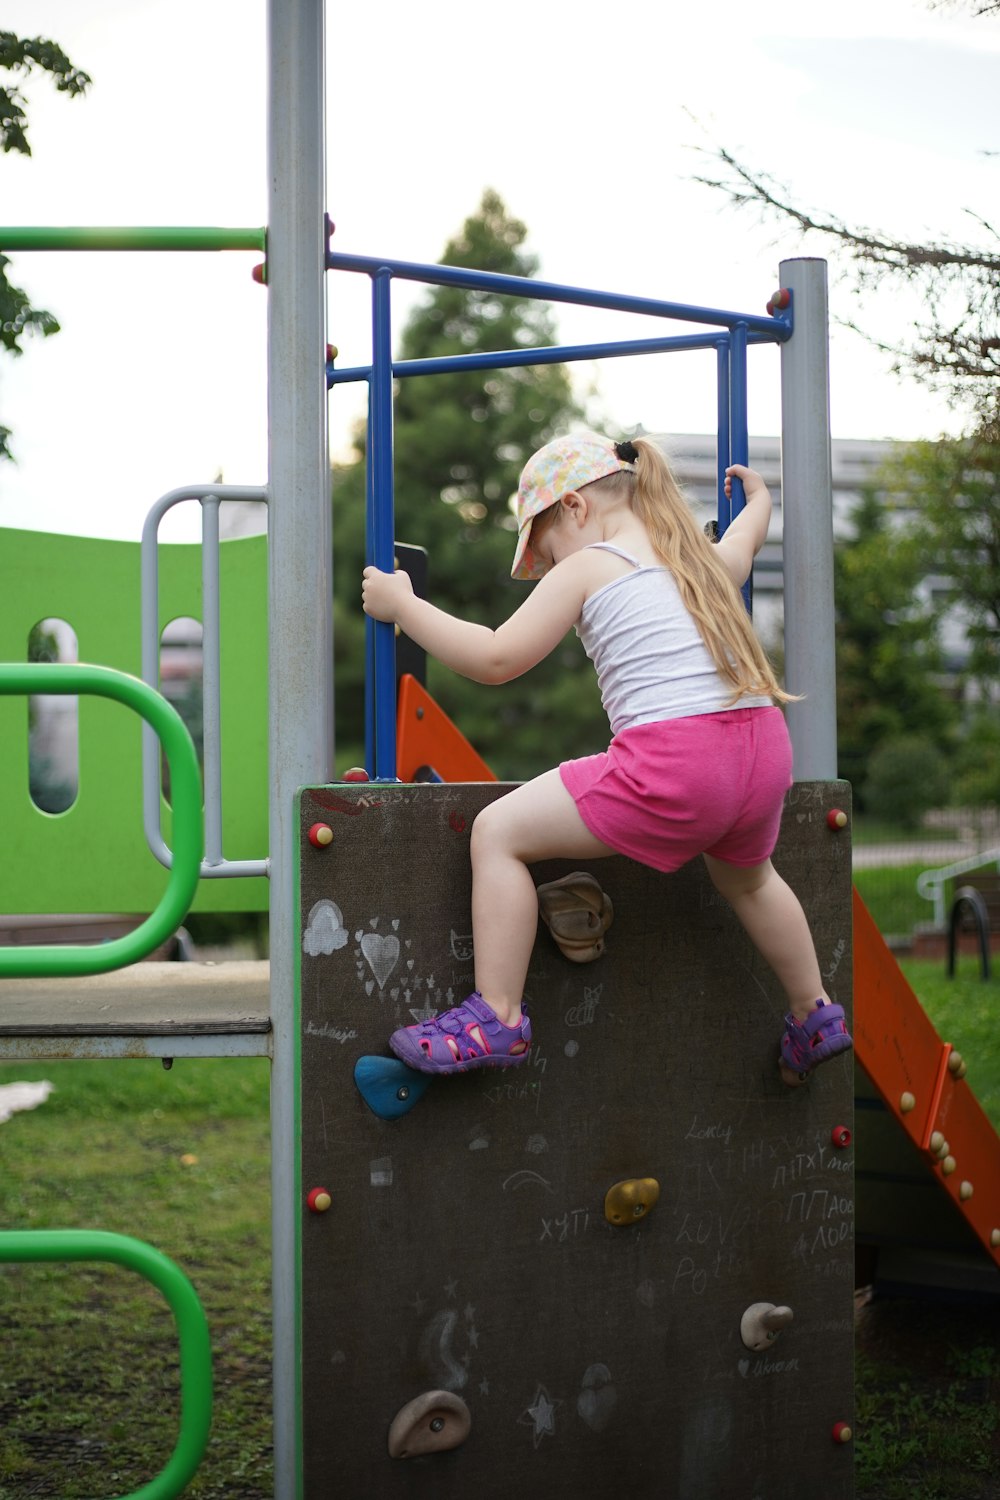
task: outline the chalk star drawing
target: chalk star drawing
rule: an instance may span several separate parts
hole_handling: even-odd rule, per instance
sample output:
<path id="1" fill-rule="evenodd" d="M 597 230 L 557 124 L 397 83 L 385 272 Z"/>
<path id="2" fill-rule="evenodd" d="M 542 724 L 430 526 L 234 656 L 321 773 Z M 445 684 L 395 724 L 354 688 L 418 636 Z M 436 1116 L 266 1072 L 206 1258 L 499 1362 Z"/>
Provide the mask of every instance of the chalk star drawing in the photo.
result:
<path id="1" fill-rule="evenodd" d="M 556 1407 L 563 1404 L 561 1400 L 552 1401 L 545 1387 L 539 1383 L 532 1402 L 517 1419 L 519 1424 L 533 1427 L 533 1446 L 537 1450 L 544 1435 L 554 1436 Z"/>
<path id="2" fill-rule="evenodd" d="M 424 1299 L 419 1292 L 415 1296 L 411 1305 L 418 1316 L 422 1316 L 425 1309 L 426 1304 Z"/>
<path id="3" fill-rule="evenodd" d="M 489 1396 L 489 1380 L 485 1378 L 480 1382 L 479 1389 L 479 1394 L 483 1396 Z"/>
<path id="4" fill-rule="evenodd" d="M 471 1323 L 474 1322 L 475 1316 L 475 1310 L 471 1303 L 466 1305 L 464 1312 L 464 1316 L 467 1322 Z"/>
<path id="5" fill-rule="evenodd" d="M 446 1296 L 453 1300 L 457 1300 L 457 1281 L 453 1279 L 445 1283 L 443 1289 Z"/>

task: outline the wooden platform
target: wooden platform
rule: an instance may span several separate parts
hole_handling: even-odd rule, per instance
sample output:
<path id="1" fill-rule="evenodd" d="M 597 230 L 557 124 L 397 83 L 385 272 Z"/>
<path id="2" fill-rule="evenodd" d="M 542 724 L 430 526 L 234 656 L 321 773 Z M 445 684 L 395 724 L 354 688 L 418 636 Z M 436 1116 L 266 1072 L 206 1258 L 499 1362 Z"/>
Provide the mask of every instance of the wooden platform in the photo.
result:
<path id="1" fill-rule="evenodd" d="M 222 963 L 149 962 L 107 974 L 72 978 L 7 979 L 0 982 L 0 1059 L 37 1061 L 103 1057 L 268 1056 L 270 1048 L 269 963 L 247 960 Z"/>

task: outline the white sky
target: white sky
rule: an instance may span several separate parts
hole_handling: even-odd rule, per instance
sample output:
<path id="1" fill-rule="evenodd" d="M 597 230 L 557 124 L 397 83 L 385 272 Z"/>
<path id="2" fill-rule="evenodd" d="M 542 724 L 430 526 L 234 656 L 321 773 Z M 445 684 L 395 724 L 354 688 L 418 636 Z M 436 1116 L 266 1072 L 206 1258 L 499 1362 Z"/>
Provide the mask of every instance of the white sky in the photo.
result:
<path id="1" fill-rule="evenodd" d="M 991 214 L 1000 141 L 1000 23 L 930 12 L 922 0 L 842 0 L 836 8 L 786 0 L 722 0 L 697 8 L 671 0 L 509 2 L 499 9 L 450 0 L 327 5 L 328 211 L 336 223 L 335 249 L 433 262 L 490 185 L 525 222 L 545 279 L 758 312 L 776 285 L 780 258 L 819 251 L 733 210 L 690 178 L 712 164 L 693 149 L 715 140 L 790 186 L 799 202 L 908 237 L 978 236 L 967 210 Z M 0 358 L 0 418 L 13 429 L 17 465 L 0 465 L 0 526 L 138 539 L 146 511 L 166 489 L 198 482 L 264 483 L 266 293 L 249 278 L 254 253 L 160 255 L 16 254 L 11 279 L 62 321 L 61 334 L 30 342 L 22 359 Z M 65 99 L 38 73 L 28 81 L 30 159 L 0 157 L 0 221 L 9 224 L 263 224 L 266 217 L 266 9 L 259 0 L 6 0 L 1 25 L 22 35 L 51 35 L 95 81 L 85 99 Z M 575 367 L 610 427 L 682 432 L 714 431 L 714 369 L 709 356 L 686 354 Z M 887 360 L 853 334 L 832 332 L 832 415 L 834 436 L 916 438 L 959 428 L 943 400 L 891 376 Z M 328 276 L 328 335 L 348 364 L 368 362 L 368 279 Z M 778 354 L 770 348 L 751 351 L 750 427 L 758 435 L 779 431 Z M 569 309 L 558 314 L 561 339 L 640 337 L 642 321 Z M 887 289 L 863 314 L 875 332 L 892 340 L 917 311 Z M 331 393 L 331 448 L 342 451 L 361 396 L 345 387 Z M 833 314 L 856 317 L 856 302 L 831 266 Z M 177 507 L 163 535 L 193 537 L 196 507 Z M 400 285 L 392 301 L 397 327 L 421 291 Z"/>

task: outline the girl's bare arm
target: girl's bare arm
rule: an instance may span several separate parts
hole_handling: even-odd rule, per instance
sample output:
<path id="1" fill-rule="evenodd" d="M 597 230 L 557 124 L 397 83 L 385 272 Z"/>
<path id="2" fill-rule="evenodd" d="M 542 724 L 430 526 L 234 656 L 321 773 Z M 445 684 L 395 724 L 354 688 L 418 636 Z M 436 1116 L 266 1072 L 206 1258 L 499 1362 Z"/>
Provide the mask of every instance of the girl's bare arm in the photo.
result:
<path id="1" fill-rule="evenodd" d="M 524 673 L 551 652 L 579 617 L 593 570 L 593 560 L 577 553 L 550 570 L 508 621 L 496 630 L 460 619 L 415 596 L 408 576 L 403 572 L 387 573 L 368 566 L 363 574 L 363 608 L 374 619 L 397 623 L 405 634 L 455 672 L 482 683 L 501 684 Z"/>

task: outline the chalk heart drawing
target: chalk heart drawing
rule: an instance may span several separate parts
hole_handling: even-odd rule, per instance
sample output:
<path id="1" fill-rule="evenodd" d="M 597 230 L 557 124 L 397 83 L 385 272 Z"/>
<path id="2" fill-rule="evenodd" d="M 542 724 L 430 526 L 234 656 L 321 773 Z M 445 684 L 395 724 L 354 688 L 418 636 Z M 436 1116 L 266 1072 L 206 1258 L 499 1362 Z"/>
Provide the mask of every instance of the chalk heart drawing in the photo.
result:
<path id="1" fill-rule="evenodd" d="M 327 955 L 345 946 L 350 937 L 343 925 L 342 912 L 336 904 L 329 900 L 321 900 L 312 907 L 303 939 L 303 948 L 309 956 Z"/>
<path id="2" fill-rule="evenodd" d="M 738 1363 L 738 1369 L 741 1376 L 745 1378 L 748 1376 L 750 1365 L 750 1361 L 747 1359 L 741 1359 Z"/>
<path id="3" fill-rule="evenodd" d="M 583 1377 L 582 1388 L 577 1400 L 577 1411 L 582 1420 L 595 1432 L 602 1432 L 610 1421 L 617 1403 L 617 1393 L 608 1368 L 602 1364 L 594 1364 L 587 1369 Z"/>
<path id="4" fill-rule="evenodd" d="M 381 991 L 397 965 L 400 955 L 400 941 L 395 935 L 380 935 L 374 932 L 364 933 L 360 941 L 361 950 Z"/>

